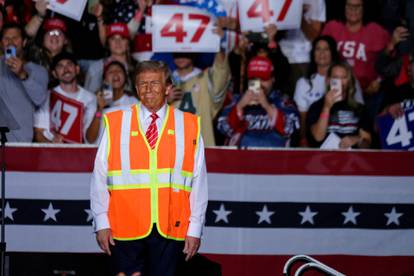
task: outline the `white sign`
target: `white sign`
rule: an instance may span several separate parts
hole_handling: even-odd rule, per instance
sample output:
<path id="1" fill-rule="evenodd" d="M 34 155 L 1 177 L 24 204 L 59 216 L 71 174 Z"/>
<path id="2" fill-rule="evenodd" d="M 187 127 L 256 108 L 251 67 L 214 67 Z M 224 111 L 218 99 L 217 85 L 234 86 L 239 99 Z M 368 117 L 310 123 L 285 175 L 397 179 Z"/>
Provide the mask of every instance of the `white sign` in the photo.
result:
<path id="1" fill-rule="evenodd" d="M 217 34 L 213 33 L 215 18 L 208 13 L 199 9 L 190 7 L 174 5 L 155 5 L 152 9 L 152 42 L 154 52 L 218 52 L 220 48 L 220 38 Z"/>
<path id="2" fill-rule="evenodd" d="M 265 26 L 272 23 L 276 24 L 279 30 L 292 29 L 299 29 L 301 24 L 303 0 L 238 0 L 241 31 L 263 32 Z"/>
<path id="3" fill-rule="evenodd" d="M 53 11 L 57 13 L 59 13 L 70 18 L 80 21 L 87 2 L 87 0 L 49 0 L 49 3 L 48 8 Z"/>

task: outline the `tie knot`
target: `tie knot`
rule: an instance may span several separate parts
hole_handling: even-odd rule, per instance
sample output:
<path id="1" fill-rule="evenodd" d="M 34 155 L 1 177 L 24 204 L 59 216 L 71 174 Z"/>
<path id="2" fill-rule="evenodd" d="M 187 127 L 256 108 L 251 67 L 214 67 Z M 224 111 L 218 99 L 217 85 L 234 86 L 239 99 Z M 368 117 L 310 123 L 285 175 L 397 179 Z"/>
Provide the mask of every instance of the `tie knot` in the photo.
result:
<path id="1" fill-rule="evenodd" d="M 158 115 L 155 113 L 153 113 L 149 116 L 153 119 L 151 120 L 154 121 L 158 118 Z"/>

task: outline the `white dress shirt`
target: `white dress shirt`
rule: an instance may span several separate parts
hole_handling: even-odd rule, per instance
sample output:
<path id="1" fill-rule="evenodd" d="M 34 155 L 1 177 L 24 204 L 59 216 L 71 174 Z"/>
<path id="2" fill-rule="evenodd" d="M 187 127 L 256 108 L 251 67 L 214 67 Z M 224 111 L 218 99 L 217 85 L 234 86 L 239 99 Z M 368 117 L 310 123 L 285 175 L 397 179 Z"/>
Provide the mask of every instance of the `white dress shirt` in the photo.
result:
<path id="1" fill-rule="evenodd" d="M 108 162 L 106 156 L 107 144 L 108 142 L 106 133 L 108 129 L 104 128 L 104 134 L 100 142 L 95 160 L 94 168 L 91 180 L 90 190 L 91 204 L 91 208 L 94 219 L 95 231 L 110 228 L 108 216 L 109 202 L 110 197 L 107 186 L 107 182 Z M 190 222 L 187 234 L 189 236 L 200 238 L 202 233 L 202 229 L 204 224 L 208 198 L 207 174 L 205 162 L 204 145 L 202 137 L 200 137 L 195 159 L 192 184 L 192 190 L 190 194 Z M 140 105 L 139 120 L 144 133 L 146 132 L 152 120 L 150 111 L 141 104 Z M 167 105 L 164 105 L 160 110 L 156 112 L 159 117 L 156 122 L 158 130 L 161 130 L 165 118 Z"/>

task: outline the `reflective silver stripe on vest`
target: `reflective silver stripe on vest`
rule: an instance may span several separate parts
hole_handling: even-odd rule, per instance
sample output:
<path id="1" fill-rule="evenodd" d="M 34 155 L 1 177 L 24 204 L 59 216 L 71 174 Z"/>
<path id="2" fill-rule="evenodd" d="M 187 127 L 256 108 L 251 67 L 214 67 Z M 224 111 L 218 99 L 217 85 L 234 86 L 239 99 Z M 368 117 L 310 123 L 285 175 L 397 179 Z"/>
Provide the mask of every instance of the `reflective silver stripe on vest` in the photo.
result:
<path id="1" fill-rule="evenodd" d="M 132 109 L 127 109 L 129 110 L 124 110 L 122 118 L 121 135 L 120 141 L 121 145 L 120 147 L 121 169 L 121 175 L 115 175 L 108 177 L 108 185 L 117 186 L 135 185 L 133 186 L 141 185 L 149 185 L 150 181 L 149 173 L 141 173 L 137 174 L 135 173 L 131 173 L 130 164 L 130 155 L 129 151 L 130 145 L 131 127 L 132 113 Z"/>
<path id="2" fill-rule="evenodd" d="M 108 176 L 108 186 L 122 186 L 122 188 L 126 188 L 130 185 L 137 189 L 137 186 L 146 186 L 150 185 L 151 178 L 149 170 L 142 170 L 142 172 L 131 172 L 130 163 L 130 153 L 129 155 L 130 144 L 132 111 L 128 110 L 123 112 L 121 134 L 121 151 L 120 155 L 121 161 L 121 175 L 116 175 Z M 192 177 L 185 176 L 181 174 L 183 162 L 185 145 L 184 144 L 185 139 L 184 124 L 184 113 L 176 109 L 174 111 L 175 125 L 174 134 L 175 132 L 176 150 L 176 154 L 174 166 L 174 169 L 165 171 L 165 169 L 161 169 L 157 174 L 157 179 L 159 184 L 183 185 L 183 186 L 192 187 Z M 168 131 L 166 128 L 164 131 Z"/>
<path id="3" fill-rule="evenodd" d="M 183 162 L 185 146 L 184 142 L 185 142 L 184 118 L 183 112 L 175 108 L 174 113 L 175 120 L 176 150 L 176 154 L 173 173 L 172 178 L 171 184 L 177 184 L 187 186 L 192 186 L 192 178 L 181 175 Z"/>
<path id="4" fill-rule="evenodd" d="M 108 177 L 108 185 L 149 185 L 150 183 L 150 176 L 148 173 L 138 174 L 131 174 L 126 172 L 124 173 L 123 171 L 122 175 L 118 176 L 112 176 Z"/>
<path id="5" fill-rule="evenodd" d="M 121 162 L 122 174 L 129 173 L 130 169 L 130 157 L 129 153 L 130 143 L 130 137 L 132 111 L 129 109 L 130 110 L 125 110 L 123 113 L 122 120 L 121 137 L 120 141 L 121 145 L 120 148 L 121 152 L 120 154 Z"/>

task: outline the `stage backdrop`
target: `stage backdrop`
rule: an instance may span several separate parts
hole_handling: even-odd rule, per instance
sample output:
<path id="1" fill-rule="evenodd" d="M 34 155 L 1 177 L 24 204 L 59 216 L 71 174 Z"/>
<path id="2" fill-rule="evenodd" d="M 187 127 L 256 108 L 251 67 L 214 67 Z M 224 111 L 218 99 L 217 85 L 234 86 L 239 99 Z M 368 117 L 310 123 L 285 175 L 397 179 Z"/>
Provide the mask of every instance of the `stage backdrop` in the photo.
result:
<path id="1" fill-rule="evenodd" d="M 414 275 L 414 152 L 371 152 L 290 150 L 254 150 L 208 149 L 206 153 L 209 183 L 209 202 L 201 252 L 221 264 L 224 276 L 241 275 L 281 275 L 284 262 L 294 254 L 308 254 L 349 275 Z M 91 225 L 92 221 L 89 204 L 89 181 L 96 149 L 91 147 L 44 147 L 12 144 L 6 151 L 7 168 L 6 181 L 6 236 L 8 252 L 71 252 L 94 253 L 99 252 Z"/>

